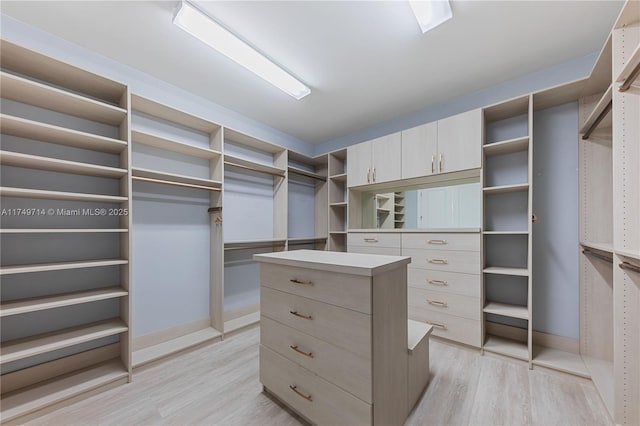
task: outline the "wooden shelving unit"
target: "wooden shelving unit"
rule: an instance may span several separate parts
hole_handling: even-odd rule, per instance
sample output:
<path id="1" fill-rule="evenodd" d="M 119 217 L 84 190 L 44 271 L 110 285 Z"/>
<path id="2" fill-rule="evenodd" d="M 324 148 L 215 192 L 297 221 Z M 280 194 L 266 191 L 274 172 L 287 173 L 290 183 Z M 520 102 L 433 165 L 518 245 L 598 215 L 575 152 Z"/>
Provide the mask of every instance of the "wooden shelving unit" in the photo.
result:
<path id="1" fill-rule="evenodd" d="M 529 189 L 529 184 L 514 184 L 510 185 L 506 185 L 491 187 L 486 187 L 482 189 L 485 194 L 498 194 L 515 192 L 526 191 Z"/>
<path id="2" fill-rule="evenodd" d="M 173 140 L 168 138 L 151 133 L 137 130 L 132 130 L 131 134 L 132 142 L 150 146 L 161 149 L 191 156 L 211 159 L 215 159 L 221 155 L 220 151 Z"/>
<path id="3" fill-rule="evenodd" d="M 484 154 L 485 156 L 504 155 L 522 151 L 527 151 L 529 144 L 529 137 L 527 136 L 511 139 L 504 141 L 496 142 L 483 145 Z"/>
<path id="4" fill-rule="evenodd" d="M 528 320 L 529 318 L 528 308 L 525 306 L 514 305 L 502 303 L 494 302 L 490 302 L 485 305 L 483 312 L 488 313 L 514 318 L 524 319 Z"/>
<path id="5" fill-rule="evenodd" d="M 483 350 L 489 352 L 518 359 L 525 361 L 529 361 L 529 351 L 526 342 L 522 342 L 497 336 L 487 335 L 483 346 Z"/>
<path id="6" fill-rule="evenodd" d="M 591 375 L 579 353 L 573 353 L 557 349 L 534 345 L 533 352 L 533 364 L 539 366 L 549 368 L 588 379 L 591 379 Z"/>
<path id="7" fill-rule="evenodd" d="M 529 272 L 528 268 L 521 268 L 503 267 L 492 266 L 483 268 L 483 273 L 488 274 L 506 275 L 517 276 L 529 276 Z"/>
<path id="8" fill-rule="evenodd" d="M 189 333 L 176 338 L 134 351 L 132 355 L 132 363 L 135 368 L 140 367 L 144 365 L 158 360 L 201 344 L 209 342 L 222 337 L 222 332 L 210 327 L 199 330 L 195 332 Z"/>
<path id="9" fill-rule="evenodd" d="M 0 120 L 3 141 L 0 162 L 5 169 L 5 186 L 0 189 L 4 208 L 11 209 L 21 199 L 30 199 L 37 208 L 38 200 L 45 200 L 49 212 L 39 217 L 4 217 L 0 233 L 13 241 L 2 250 L 13 264 L 3 264 L 0 268 L 4 287 L 13 288 L 12 298 L 0 300 L 0 315 L 4 320 L 0 359 L 3 366 L 1 416 L 3 421 L 11 421 L 53 404 L 109 384 L 129 381 L 131 377 L 130 346 L 130 195 L 129 94 L 126 86 L 3 40 L 0 48 L 2 97 L 16 102 L 4 104 Z M 58 237 L 52 234 L 74 234 L 73 241 L 89 245 L 100 244 L 106 236 L 119 247 L 106 258 L 86 260 L 60 246 L 57 253 L 42 253 L 37 262 L 24 247 Z M 96 226 L 91 217 L 60 220 L 51 208 L 108 208 L 122 212 L 104 227 Z M 71 307 L 89 304 L 112 304 L 114 299 L 119 307 L 112 318 L 96 322 L 76 317 Z M 23 274 L 33 274 L 51 285 L 46 294 L 16 284 Z M 120 282 L 97 288 L 94 282 L 102 267 L 116 272 Z M 41 153 L 55 151 L 55 156 L 24 151 L 20 138 L 42 147 Z M 95 133 L 75 129 L 78 117 L 101 124 L 88 127 Z M 96 183 L 96 192 L 74 189 L 85 179 Z M 35 171 L 38 178 L 22 188 L 21 175 Z M 31 325 L 26 332 L 12 329 L 17 321 Z M 65 261 L 41 262 L 49 255 L 58 259 L 61 252 L 65 254 Z M 46 119 L 40 107 L 58 113 Z M 66 280 L 72 279 L 85 284 L 67 287 Z M 79 161 L 76 148 L 82 148 L 87 155 Z M 61 357 L 56 351 L 65 349 L 67 354 Z M 60 270 L 65 272 L 65 282 L 61 282 Z M 38 314 L 39 324 L 32 320 L 34 313 Z M 49 189 L 36 189 L 41 182 Z M 74 326 L 60 319 L 65 316 Z M 101 187 L 118 188 L 110 191 Z M 107 336 L 110 343 L 102 343 Z"/>
<path id="10" fill-rule="evenodd" d="M 275 176 L 284 177 L 286 173 L 286 169 L 280 167 L 276 167 L 258 162 L 227 154 L 225 154 L 225 160 L 224 162 L 225 166 L 239 168 L 256 172 L 270 174 Z"/>
<path id="11" fill-rule="evenodd" d="M 197 178 L 180 174 L 161 172 L 142 168 L 132 167 L 132 179 L 146 180 L 152 182 L 161 183 L 178 186 L 182 186 L 215 191 L 220 189 L 223 182 L 210 179 Z"/>
<path id="12" fill-rule="evenodd" d="M 328 197 L 329 201 L 328 218 L 328 227 L 329 231 L 328 250 L 335 251 L 347 251 L 346 237 L 348 210 L 347 181 L 347 150 L 343 149 L 328 153 Z"/>

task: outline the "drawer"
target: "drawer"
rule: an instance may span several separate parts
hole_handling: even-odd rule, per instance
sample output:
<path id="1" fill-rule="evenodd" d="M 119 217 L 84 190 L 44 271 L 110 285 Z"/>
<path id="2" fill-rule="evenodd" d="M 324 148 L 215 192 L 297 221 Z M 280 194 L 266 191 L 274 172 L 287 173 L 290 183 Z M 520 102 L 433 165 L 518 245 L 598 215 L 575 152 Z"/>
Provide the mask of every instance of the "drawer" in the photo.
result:
<path id="1" fill-rule="evenodd" d="M 404 233 L 402 236 L 402 248 L 408 248 L 429 249 L 463 251 L 471 251 L 480 252 L 481 238 L 479 233 Z"/>
<path id="2" fill-rule="evenodd" d="M 481 322 L 474 320 L 436 312 L 421 308 L 409 306 L 408 308 L 409 318 L 415 320 L 425 322 L 434 326 L 432 335 L 444 338 L 472 346 L 477 347 L 481 347 Z"/>
<path id="3" fill-rule="evenodd" d="M 401 256 L 401 250 L 399 247 L 395 248 L 388 247 L 368 246 L 355 246 L 349 245 L 347 251 L 351 253 L 373 254 L 378 255 L 388 255 Z"/>
<path id="4" fill-rule="evenodd" d="M 314 424 L 323 425 L 372 425 L 372 406 L 325 380 L 313 373 L 262 345 L 260 345 L 260 380 L 265 387 L 283 401 Z"/>
<path id="5" fill-rule="evenodd" d="M 479 321 L 481 318 L 481 307 L 479 298 L 465 296 L 449 293 L 445 293 L 410 287 L 408 289 L 408 306 L 425 309 L 431 311 L 462 317 Z"/>
<path id="6" fill-rule="evenodd" d="M 447 251 L 435 250 L 413 249 L 402 249 L 402 256 L 411 256 L 412 260 L 411 266 L 434 270 L 450 272 L 458 272 L 480 275 L 480 253 L 467 251 Z"/>
<path id="7" fill-rule="evenodd" d="M 371 277 L 340 274 L 316 270 L 263 263 L 260 268 L 260 279 L 261 285 L 267 287 L 304 297 L 369 314 L 371 313 Z"/>
<path id="8" fill-rule="evenodd" d="M 368 403 L 372 403 L 372 390 L 371 361 L 338 347 L 262 316 L 260 324 L 260 343 L 292 361 L 304 367 Z"/>
<path id="9" fill-rule="evenodd" d="M 409 264 L 408 269 L 408 286 L 411 287 L 455 294 L 478 298 L 480 297 L 481 279 L 480 275 L 451 272 L 447 272 L 413 267 Z"/>
<path id="10" fill-rule="evenodd" d="M 347 238 L 348 246 L 373 246 L 382 247 L 401 248 L 401 235 L 398 233 L 358 233 L 348 232 Z"/>
<path id="11" fill-rule="evenodd" d="M 262 286 L 261 291 L 261 314 L 264 316 L 349 351 L 370 360 L 372 340 L 371 333 L 371 316 L 362 313 L 309 299 Z"/>

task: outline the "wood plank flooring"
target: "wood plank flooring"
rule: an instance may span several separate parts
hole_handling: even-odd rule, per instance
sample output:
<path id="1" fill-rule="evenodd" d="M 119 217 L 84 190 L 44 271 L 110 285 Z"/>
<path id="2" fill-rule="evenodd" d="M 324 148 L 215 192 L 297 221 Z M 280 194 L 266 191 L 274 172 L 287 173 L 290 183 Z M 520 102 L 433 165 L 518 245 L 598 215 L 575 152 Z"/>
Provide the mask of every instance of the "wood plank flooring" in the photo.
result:
<path id="1" fill-rule="evenodd" d="M 226 425 L 234 426 L 263 425 L 300 425 L 300 421 L 263 393 L 258 378 L 258 352 L 259 328 L 253 328 L 216 343 L 183 354 L 135 373 L 133 382 L 93 396 L 31 420 L 26 424 L 71 425 Z M 473 351 L 432 340 L 430 346 L 431 356 L 431 379 L 428 388 L 407 421 L 407 425 L 610 425 L 611 421 L 592 383 L 564 375 L 549 374 L 539 370 L 529 370 L 526 366 L 486 356 Z"/>

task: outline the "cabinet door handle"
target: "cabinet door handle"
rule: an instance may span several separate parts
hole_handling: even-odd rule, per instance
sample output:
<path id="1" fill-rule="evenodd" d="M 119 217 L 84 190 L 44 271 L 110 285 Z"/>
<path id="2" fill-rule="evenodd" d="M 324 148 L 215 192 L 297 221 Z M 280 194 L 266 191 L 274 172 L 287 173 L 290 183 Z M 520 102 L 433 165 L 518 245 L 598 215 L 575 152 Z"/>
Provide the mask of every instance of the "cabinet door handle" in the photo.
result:
<path id="1" fill-rule="evenodd" d="M 439 239 L 431 239 L 426 241 L 428 242 L 426 243 L 431 244 L 445 245 L 447 244 L 447 240 Z"/>
<path id="2" fill-rule="evenodd" d="M 431 172 L 432 174 L 435 173 L 434 167 L 435 159 L 435 155 L 432 155 L 431 158 Z"/>
<path id="3" fill-rule="evenodd" d="M 437 306 L 440 307 L 446 307 L 449 305 L 445 302 L 444 302 L 433 300 L 427 299 L 427 302 L 431 305 Z"/>
<path id="4" fill-rule="evenodd" d="M 444 324 L 428 321 L 426 321 L 426 323 L 431 325 L 435 327 L 443 330 L 447 330 L 447 326 Z"/>
<path id="5" fill-rule="evenodd" d="M 378 241 L 378 239 L 376 238 L 364 238 L 365 243 L 366 242 L 370 242 L 377 243 Z"/>
<path id="6" fill-rule="evenodd" d="M 310 315 L 305 315 L 301 314 L 296 311 L 290 311 L 290 315 L 291 314 L 298 317 L 308 320 L 312 320 L 314 318 Z"/>
<path id="7" fill-rule="evenodd" d="M 373 171 L 373 181 L 375 184 L 376 178 L 376 169 L 374 166 Z"/>
<path id="8" fill-rule="evenodd" d="M 444 158 L 442 153 L 440 153 L 439 156 L 439 172 L 442 172 L 443 170 L 443 158 Z"/>
<path id="9" fill-rule="evenodd" d="M 296 284 L 305 285 L 309 285 L 311 286 L 315 284 L 311 281 L 306 281 L 295 279 L 290 279 L 289 281 L 292 283 Z"/>
<path id="10" fill-rule="evenodd" d="M 367 183 L 371 183 L 370 172 L 370 168 L 368 168 L 367 171 Z"/>
<path id="11" fill-rule="evenodd" d="M 297 345 L 290 345 L 290 348 L 298 353 L 299 353 L 310 358 L 314 358 L 314 356 L 312 352 L 305 352 L 299 349 Z"/>
<path id="12" fill-rule="evenodd" d="M 306 395 L 298 390 L 296 385 L 289 385 L 289 388 L 298 395 L 305 399 L 309 401 L 313 401 L 311 395 Z"/>
<path id="13" fill-rule="evenodd" d="M 448 260 L 444 259 L 427 259 L 429 263 L 438 264 L 448 264 Z"/>
<path id="14" fill-rule="evenodd" d="M 434 285 L 443 286 L 447 286 L 449 282 L 441 280 L 427 279 L 427 282 Z"/>

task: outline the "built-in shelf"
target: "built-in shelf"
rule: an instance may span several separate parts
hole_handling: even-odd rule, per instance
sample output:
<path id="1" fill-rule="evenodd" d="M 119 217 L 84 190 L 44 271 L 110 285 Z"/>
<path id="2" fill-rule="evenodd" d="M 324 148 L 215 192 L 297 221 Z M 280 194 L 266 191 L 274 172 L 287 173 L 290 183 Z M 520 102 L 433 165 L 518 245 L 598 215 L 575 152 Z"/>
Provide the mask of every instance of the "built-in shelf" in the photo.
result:
<path id="1" fill-rule="evenodd" d="M 624 250 L 615 250 L 615 253 L 619 255 L 623 256 L 637 260 L 640 260 L 640 250 L 634 250 L 636 251 L 623 249 Z"/>
<path id="2" fill-rule="evenodd" d="M 625 65 L 621 70 L 616 79 L 616 82 L 626 82 L 627 79 L 631 77 L 637 80 L 640 75 L 636 71 L 640 64 L 640 44 L 638 44 L 633 52 L 627 61 Z M 630 84 L 634 84 L 631 81 Z"/>
<path id="3" fill-rule="evenodd" d="M 120 107 L 102 102 L 70 92 L 27 79 L 2 71 L 0 75 L 0 86 L 2 86 L 2 97 L 24 103 L 51 110 L 87 119 L 112 125 L 120 125 L 127 114 L 127 110 Z"/>
<path id="4" fill-rule="evenodd" d="M 307 177 L 318 180 L 325 181 L 327 180 L 327 177 L 316 173 L 295 167 L 289 165 L 288 170 L 289 174 L 294 174 Z"/>
<path id="5" fill-rule="evenodd" d="M 515 318 L 529 320 L 528 309 L 526 306 L 515 305 L 495 302 L 487 302 L 482 312 Z"/>
<path id="6" fill-rule="evenodd" d="M 582 355 L 584 363 L 591 376 L 591 378 L 610 414 L 614 412 L 614 371 L 613 362 Z"/>
<path id="7" fill-rule="evenodd" d="M 327 237 L 298 237 L 294 238 L 288 238 L 287 241 L 292 242 L 306 242 L 323 241 L 327 240 Z"/>
<path id="8" fill-rule="evenodd" d="M 187 155 L 209 159 L 216 158 L 222 154 L 218 151 L 208 148 L 202 147 L 173 140 L 152 133 L 136 130 L 131 130 L 131 136 L 132 142 L 138 143 Z"/>
<path id="9" fill-rule="evenodd" d="M 125 176 L 128 171 L 124 169 L 71 161 L 14 152 L 1 150 L 0 153 L 0 164 L 7 166 L 11 166 L 74 174 L 103 177 L 118 178 Z"/>
<path id="10" fill-rule="evenodd" d="M 391 212 L 390 209 L 382 208 L 376 208 L 376 211 L 379 213 L 385 214 L 389 214 Z"/>
<path id="11" fill-rule="evenodd" d="M 510 357 L 526 361 L 528 361 L 529 357 L 528 348 L 526 343 L 487 334 L 483 348 L 486 351 Z"/>
<path id="12" fill-rule="evenodd" d="M 4 114 L 0 114 L 0 127 L 3 134 L 57 144 L 110 153 L 121 153 L 127 146 L 127 142 L 98 135 L 52 125 Z"/>
<path id="13" fill-rule="evenodd" d="M 527 150 L 529 143 L 529 139 L 528 135 L 523 137 L 517 138 L 504 141 L 497 142 L 484 145 L 483 148 L 485 156 L 504 155 Z"/>
<path id="14" fill-rule="evenodd" d="M 258 311 L 230 320 L 224 322 L 224 328 L 225 334 L 232 333 L 243 329 L 251 326 L 260 322 L 260 311 Z"/>
<path id="15" fill-rule="evenodd" d="M 119 203 L 128 201 L 128 197 L 93 194 L 55 191 L 29 189 L 25 188 L 5 187 L 0 187 L 0 195 L 8 197 L 30 198 L 39 199 L 65 200 L 80 201 L 89 201 L 115 203 Z"/>
<path id="16" fill-rule="evenodd" d="M 283 177 L 285 176 L 286 172 L 284 169 L 264 164 L 238 157 L 225 154 L 224 157 L 224 164 L 231 167 L 236 167 L 246 169 L 278 176 Z"/>
<path id="17" fill-rule="evenodd" d="M 343 202 L 345 201 L 341 202 L 337 202 L 329 203 L 329 206 L 334 207 L 347 207 L 347 202 Z"/>
<path id="18" fill-rule="evenodd" d="M 0 228 L 0 234 L 28 234 L 51 233 L 126 233 L 130 231 L 125 228 L 51 228 L 12 228 L 14 229 Z"/>
<path id="19" fill-rule="evenodd" d="M 222 337 L 222 332 L 210 327 L 190 333 L 189 333 L 173 339 L 151 346 L 141 349 L 133 351 L 132 356 L 132 366 L 135 368 L 184 350 L 210 341 Z"/>
<path id="20" fill-rule="evenodd" d="M 111 287 L 93 290 L 68 293 L 42 297 L 33 298 L 4 302 L 0 304 L 0 317 L 15 315 L 73 305 L 87 303 L 102 300 L 122 297 L 128 295 L 127 291 L 119 287 Z"/>
<path id="21" fill-rule="evenodd" d="M 183 175 L 152 170 L 134 167 L 132 170 L 133 179 L 142 178 L 137 180 L 142 180 L 159 183 L 172 185 L 183 186 L 201 189 L 212 190 L 218 189 L 222 186 L 221 182 L 209 179 L 199 178 Z"/>
<path id="22" fill-rule="evenodd" d="M 497 186 L 491 187 L 486 187 L 482 189 L 485 194 L 497 194 L 515 192 L 527 191 L 529 188 L 529 184 L 525 183 L 523 184 L 517 184 Z"/>
<path id="23" fill-rule="evenodd" d="M 112 360 L 71 374 L 41 383 L 35 387 L 29 387 L 2 397 L 2 417 L 4 423 L 42 408 L 67 400 L 76 396 L 85 394 L 103 386 L 128 378 L 128 372 L 120 360 Z"/>
<path id="24" fill-rule="evenodd" d="M 211 134 L 215 133 L 220 129 L 220 125 L 186 112 L 176 109 L 150 99 L 145 98 L 136 94 L 131 94 L 131 106 L 132 110 L 136 111 L 174 123 L 188 128 L 197 130 L 204 133 Z M 183 145 L 185 144 L 177 143 Z"/>
<path id="25" fill-rule="evenodd" d="M 593 110 L 579 131 L 580 134 L 586 134 L 585 137 L 594 129 L 611 108 L 612 98 L 612 85 L 610 85 L 605 92 L 601 98 L 595 106 Z"/>
<path id="26" fill-rule="evenodd" d="M 120 265 L 128 264 L 128 260 L 118 259 L 107 259 L 103 260 L 94 260 L 70 262 L 63 262 L 47 263 L 22 265 L 4 266 L 0 267 L 0 275 L 6 275 L 24 273 L 28 273 L 65 270 L 100 267 Z"/>
<path id="27" fill-rule="evenodd" d="M 495 266 L 490 267 L 485 267 L 483 270 L 484 273 L 491 274 L 503 275 L 522 276 L 529 276 L 528 268 L 501 267 Z"/>
<path id="28" fill-rule="evenodd" d="M 339 174 L 330 176 L 330 179 L 334 181 L 343 182 L 345 182 L 347 179 L 347 174 L 345 173 L 341 173 L 343 174 Z"/>
<path id="29" fill-rule="evenodd" d="M 580 243 L 583 247 L 601 251 L 609 254 L 613 254 L 613 244 L 611 243 L 590 242 L 586 241 L 581 241 Z"/>
<path id="30" fill-rule="evenodd" d="M 329 233 L 333 235 L 345 235 L 348 233 L 345 231 L 330 231 Z"/>
<path id="31" fill-rule="evenodd" d="M 126 332 L 128 329 L 125 323 L 119 319 L 102 321 L 81 326 L 16 340 L 4 342 L 0 349 L 1 359 L 0 364 L 3 364 L 26 358 L 83 343 Z"/>
<path id="32" fill-rule="evenodd" d="M 485 235 L 528 235 L 528 231 L 483 231 L 484 236 Z"/>
<path id="33" fill-rule="evenodd" d="M 533 364 L 582 377 L 588 379 L 592 378 L 580 354 L 572 353 L 553 348 L 544 347 L 535 345 L 533 347 Z"/>
<path id="34" fill-rule="evenodd" d="M 281 238 L 279 239 L 266 239 L 244 240 L 236 240 L 226 241 L 225 240 L 224 245 L 239 245 L 252 244 L 275 243 L 281 243 L 286 242 L 286 239 Z"/>

